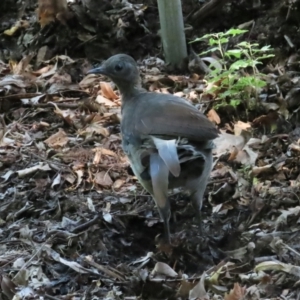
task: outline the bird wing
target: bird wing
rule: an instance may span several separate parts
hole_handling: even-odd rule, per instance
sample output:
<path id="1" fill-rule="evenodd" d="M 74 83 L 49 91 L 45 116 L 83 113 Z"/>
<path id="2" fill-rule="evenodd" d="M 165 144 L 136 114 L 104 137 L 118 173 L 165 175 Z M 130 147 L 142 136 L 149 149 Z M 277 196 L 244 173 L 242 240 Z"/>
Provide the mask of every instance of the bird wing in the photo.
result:
<path id="1" fill-rule="evenodd" d="M 192 141 L 205 141 L 214 139 L 218 136 L 218 132 L 214 125 L 200 112 L 193 106 L 186 101 L 176 96 L 156 93 L 144 93 L 137 96 L 139 98 L 132 102 L 136 104 L 134 116 L 131 120 L 132 124 L 131 126 L 133 131 L 141 135 L 160 135 L 164 136 L 188 138 Z"/>

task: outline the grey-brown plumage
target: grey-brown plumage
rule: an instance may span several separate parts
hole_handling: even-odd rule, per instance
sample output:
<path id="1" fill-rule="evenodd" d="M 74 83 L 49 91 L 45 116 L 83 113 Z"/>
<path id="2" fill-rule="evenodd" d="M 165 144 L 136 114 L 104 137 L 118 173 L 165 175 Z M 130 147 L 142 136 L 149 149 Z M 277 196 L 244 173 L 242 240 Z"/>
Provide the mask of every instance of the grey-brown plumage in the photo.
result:
<path id="1" fill-rule="evenodd" d="M 120 54 L 111 57 L 100 67 L 92 70 L 87 73 L 98 73 L 103 74 L 111 78 L 119 88 L 122 98 L 122 115 L 121 128 L 123 149 L 128 156 L 134 173 L 144 187 L 153 197 L 158 207 L 161 216 L 164 222 L 166 239 L 170 242 L 169 222 L 170 208 L 167 194 L 169 189 L 180 187 L 190 192 L 192 203 L 199 217 L 204 194 L 212 165 L 212 151 L 213 145 L 212 141 L 218 134 L 213 124 L 193 106 L 183 99 L 172 95 L 152 93 L 142 89 L 137 65 L 133 58 L 124 54 Z"/>

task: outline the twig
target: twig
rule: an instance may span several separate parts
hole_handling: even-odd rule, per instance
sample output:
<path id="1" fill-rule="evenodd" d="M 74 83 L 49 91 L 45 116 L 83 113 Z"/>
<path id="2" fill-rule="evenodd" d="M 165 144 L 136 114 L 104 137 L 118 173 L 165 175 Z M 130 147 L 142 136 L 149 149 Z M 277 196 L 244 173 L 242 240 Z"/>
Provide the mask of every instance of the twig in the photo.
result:
<path id="1" fill-rule="evenodd" d="M 226 3 L 232 1 L 230 0 L 211 0 L 211 1 L 200 8 L 192 17 L 192 21 L 195 22 L 199 23 L 201 20 L 201 22 L 206 18 L 216 11 L 218 9 L 226 4 Z"/>

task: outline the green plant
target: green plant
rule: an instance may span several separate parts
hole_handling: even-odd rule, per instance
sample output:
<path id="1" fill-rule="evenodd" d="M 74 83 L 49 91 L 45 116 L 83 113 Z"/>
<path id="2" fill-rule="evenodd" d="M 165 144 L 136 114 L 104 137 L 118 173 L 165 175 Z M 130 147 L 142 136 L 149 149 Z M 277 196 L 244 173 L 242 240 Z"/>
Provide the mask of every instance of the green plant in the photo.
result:
<path id="1" fill-rule="evenodd" d="M 216 99 L 221 101 L 213 107 L 218 108 L 219 106 L 228 105 L 237 106 L 242 102 L 247 102 L 246 109 L 250 109 L 257 105 L 258 91 L 266 85 L 264 78 L 264 74 L 261 74 L 257 67 L 258 65 L 262 64 L 262 60 L 275 56 L 269 52 L 273 50 L 268 45 L 260 48 L 258 43 L 250 43 L 245 41 L 237 43 L 232 49 L 228 49 L 228 45 L 236 36 L 244 34 L 248 30 L 231 29 L 226 32 L 207 34 L 202 37 L 195 40 L 192 42 L 202 41 L 206 41 L 210 47 L 210 49 L 201 53 L 200 55 L 208 53 L 215 53 L 221 58 L 215 63 L 211 63 L 210 67 L 211 71 L 208 75 L 208 91 L 216 94 Z"/>

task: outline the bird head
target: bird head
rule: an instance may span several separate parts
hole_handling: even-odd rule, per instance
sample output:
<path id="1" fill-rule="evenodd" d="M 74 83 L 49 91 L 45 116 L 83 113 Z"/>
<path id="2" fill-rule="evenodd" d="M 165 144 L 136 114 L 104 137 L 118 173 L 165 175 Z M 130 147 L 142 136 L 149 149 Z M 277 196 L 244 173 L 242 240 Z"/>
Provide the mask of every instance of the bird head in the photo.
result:
<path id="1" fill-rule="evenodd" d="M 87 74 L 100 74 L 104 75 L 108 77 L 117 85 L 121 92 L 121 93 L 133 87 L 139 86 L 140 82 L 139 71 L 137 65 L 135 61 L 131 56 L 124 54 L 117 54 L 104 61 L 102 65 L 87 72 Z"/>

